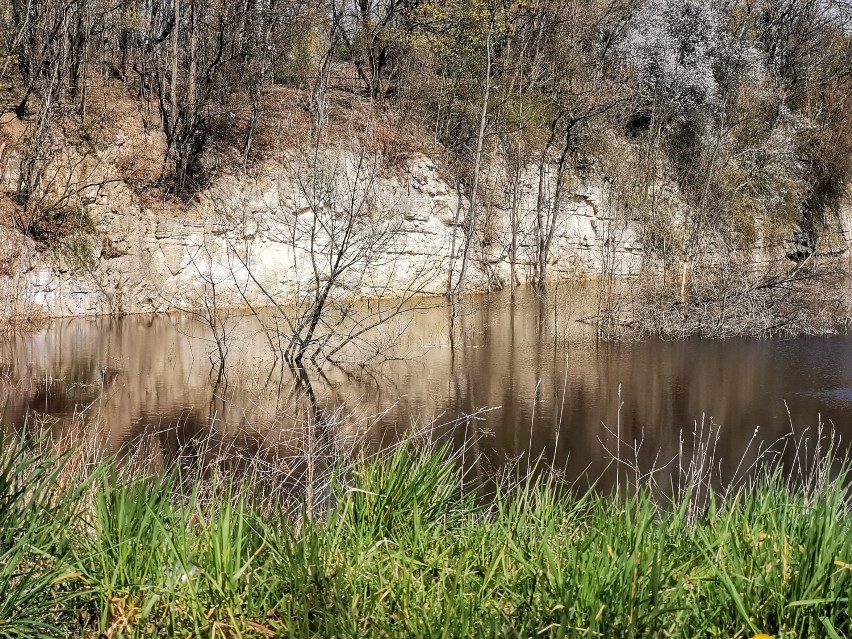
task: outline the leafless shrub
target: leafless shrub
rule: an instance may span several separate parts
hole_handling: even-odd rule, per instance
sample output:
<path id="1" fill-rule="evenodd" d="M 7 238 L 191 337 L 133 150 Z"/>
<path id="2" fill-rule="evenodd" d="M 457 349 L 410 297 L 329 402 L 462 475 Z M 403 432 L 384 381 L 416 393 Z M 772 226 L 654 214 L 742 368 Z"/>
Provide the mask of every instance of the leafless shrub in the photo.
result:
<path id="1" fill-rule="evenodd" d="M 820 489 L 835 480 L 838 460 L 846 459 L 844 446 L 832 424 L 827 425 L 820 419 L 815 427 L 796 432 L 791 421 L 789 432 L 772 441 L 761 440 L 759 427 L 755 429 L 738 459 L 725 460 L 720 450 L 721 427 L 705 414 L 689 431 L 679 430 L 676 453 L 668 458 L 656 453 L 649 465 L 643 462 L 644 435 L 638 439 L 626 440 L 617 429 L 605 426 L 608 438 L 599 440 L 605 453 L 616 467 L 617 489 L 648 489 L 661 501 L 675 507 L 686 508 L 687 521 L 693 525 L 703 515 L 713 499 L 718 504 L 736 499 L 768 474 L 782 471 L 788 492 L 801 492 L 807 497 L 818 493 Z"/>
<path id="2" fill-rule="evenodd" d="M 675 339 L 697 336 L 712 338 L 726 338 L 742 336 L 786 336 L 835 333 L 846 321 L 850 311 L 843 287 L 846 270 L 842 262 L 834 257 L 813 257 L 798 265 L 774 257 L 760 261 L 755 251 L 735 248 L 727 250 L 718 246 L 688 261 L 673 260 L 655 269 L 651 260 L 638 276 L 619 282 L 603 282 L 609 285 L 596 313 L 585 318 L 598 326 L 601 338 L 610 340 L 654 338 Z"/>
<path id="3" fill-rule="evenodd" d="M 282 248 L 283 259 L 277 266 L 277 283 L 257 265 L 250 227 L 258 222 L 232 217 L 228 203 L 222 203 L 223 224 L 237 228 L 236 237 L 224 236 L 234 285 L 267 334 L 270 346 L 279 357 L 297 368 L 308 362 L 347 362 L 360 364 L 382 357 L 401 335 L 410 313 L 436 302 L 424 297 L 442 265 L 435 255 L 409 264 L 402 258 L 408 249 L 403 214 L 377 187 L 378 158 L 363 148 L 350 152 L 316 148 L 311 156 L 293 159 L 285 166 L 292 180 L 278 184 L 277 205 L 263 221 L 270 227 L 265 236 Z M 250 298 L 259 296 L 269 311 L 262 314 Z"/>

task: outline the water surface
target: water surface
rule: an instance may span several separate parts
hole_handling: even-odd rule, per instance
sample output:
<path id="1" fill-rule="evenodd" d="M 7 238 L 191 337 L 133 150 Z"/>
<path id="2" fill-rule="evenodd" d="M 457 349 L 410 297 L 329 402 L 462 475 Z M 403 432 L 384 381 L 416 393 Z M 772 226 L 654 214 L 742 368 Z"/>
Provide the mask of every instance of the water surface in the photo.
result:
<path id="1" fill-rule="evenodd" d="M 455 421 L 456 437 L 478 436 L 477 452 L 493 467 L 508 458 L 543 456 L 573 477 L 603 475 L 611 482 L 616 474 L 608 451 L 639 459 L 644 468 L 690 452 L 693 430 L 719 427 L 721 435 L 715 447 L 722 474 L 733 475 L 742 460 L 753 461 L 759 448 L 792 431 L 815 433 L 819 425 L 847 440 L 852 434 L 852 336 L 775 340 L 686 341 L 621 344 L 597 342 L 592 326 L 576 322 L 571 294 L 547 304 L 525 291 L 513 300 L 505 293 L 469 298 L 450 347 L 448 308 L 437 307 L 412 315 L 389 359 L 364 368 L 327 366 L 309 372 L 312 391 L 339 437 L 361 430 L 377 442 L 388 434 Z M 36 334 L 10 337 L 0 344 L 0 411 L 5 429 L 20 429 L 24 423 L 46 425 L 58 434 L 80 421 L 103 430 L 103 446 L 116 451 L 153 427 L 169 432 L 158 441 L 165 453 L 212 427 L 224 436 L 278 439 L 302 427 L 305 411 L 299 407 L 305 391 L 288 369 L 274 364 L 254 318 L 244 317 L 234 324 L 226 381 L 212 374 L 207 329 L 195 319 L 183 315 L 57 320 Z"/>

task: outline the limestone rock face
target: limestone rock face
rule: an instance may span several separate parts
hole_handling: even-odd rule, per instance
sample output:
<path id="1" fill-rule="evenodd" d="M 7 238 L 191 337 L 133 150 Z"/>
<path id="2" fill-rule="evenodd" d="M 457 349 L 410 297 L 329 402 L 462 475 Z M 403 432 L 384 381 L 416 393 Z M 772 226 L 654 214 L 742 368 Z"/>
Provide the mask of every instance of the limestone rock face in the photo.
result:
<path id="1" fill-rule="evenodd" d="M 84 259 L 57 258 L 56 251 L 36 251 L 31 243 L 9 230 L 0 242 L 24 245 L 15 268 L 16 277 L 1 276 L 0 295 L 14 294 L 39 305 L 49 316 L 150 312 L 197 308 L 215 296 L 217 305 L 268 305 L 273 297 L 279 304 L 289 302 L 328 277 L 336 261 L 347 265 L 339 287 L 346 295 L 443 294 L 451 264 L 457 275 L 471 203 L 442 178 L 436 165 L 426 157 L 412 157 L 399 173 L 388 175 L 380 170 L 376 160 L 347 150 L 328 149 L 315 158 L 292 155 L 277 162 L 266 162 L 250 176 L 222 176 L 187 205 L 158 208 L 149 203 L 143 206 L 126 183 L 103 179 L 103 186 L 82 189 L 79 205 L 96 227 L 92 254 Z M 594 275 L 606 266 L 619 274 L 635 273 L 641 265 L 642 251 L 634 224 L 613 219 L 607 211 L 607 184 L 579 183 L 557 205 L 554 239 L 549 260 L 552 277 Z M 514 194 L 499 179 L 487 183 L 480 200 L 465 285 L 480 290 L 508 278 L 512 236 L 518 248 L 515 263 L 520 278 L 531 271 L 536 243 L 535 226 L 539 179 L 536 167 L 528 168 Z M 15 175 L 15 162 L 7 162 L 1 177 L 8 187 Z M 96 169 L 108 175 L 109 166 Z"/>

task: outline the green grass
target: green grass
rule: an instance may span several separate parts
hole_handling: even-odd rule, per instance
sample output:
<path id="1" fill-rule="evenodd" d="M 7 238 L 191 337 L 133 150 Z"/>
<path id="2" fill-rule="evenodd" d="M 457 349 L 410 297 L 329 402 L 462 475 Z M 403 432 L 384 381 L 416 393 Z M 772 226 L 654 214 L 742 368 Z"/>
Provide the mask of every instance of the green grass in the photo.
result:
<path id="1" fill-rule="evenodd" d="M 256 637 L 747 637 L 760 632 L 779 637 L 852 637 L 852 521 L 841 479 L 796 493 L 787 490 L 780 474 L 769 474 L 736 498 L 712 500 L 696 522 L 688 514 L 688 497 L 676 508 L 660 508 L 646 491 L 623 498 L 558 489 L 552 480 L 528 481 L 485 501 L 468 490 L 446 450 L 423 452 L 405 445 L 382 458 L 357 463 L 332 487 L 325 512 L 293 518 L 253 495 L 250 487 L 220 484 L 212 491 L 173 472 L 164 477 L 123 478 L 108 460 L 69 482 L 65 462 L 8 442 L 0 460 L 0 636 Z"/>

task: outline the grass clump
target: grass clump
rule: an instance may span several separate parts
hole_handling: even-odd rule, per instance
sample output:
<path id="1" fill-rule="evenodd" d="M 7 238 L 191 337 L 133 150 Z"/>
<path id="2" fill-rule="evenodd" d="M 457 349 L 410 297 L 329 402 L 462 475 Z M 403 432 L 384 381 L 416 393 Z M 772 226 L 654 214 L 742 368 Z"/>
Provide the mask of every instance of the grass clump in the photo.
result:
<path id="1" fill-rule="evenodd" d="M 676 507 L 659 507 L 649 490 L 638 489 L 625 496 L 573 491 L 546 477 L 517 483 L 485 497 L 467 484 L 465 475 L 446 448 L 425 450 L 407 443 L 383 455 L 331 470 L 336 476 L 320 508 L 294 516 L 254 491 L 251 483 L 189 478 L 179 470 L 156 476 L 133 476 L 118 471 L 115 460 L 99 461 L 72 490 L 57 482 L 64 460 L 34 453 L 22 444 L 6 445 L 0 466 L 1 576 L 6 586 L 0 590 L 0 636 L 413 637 L 748 637 L 761 632 L 778 637 L 852 637 L 852 518 L 847 500 L 847 472 L 801 490 L 789 490 L 779 471 L 764 474 L 747 489 L 722 499 L 711 494 L 699 517 L 693 517 L 689 492 Z"/>

